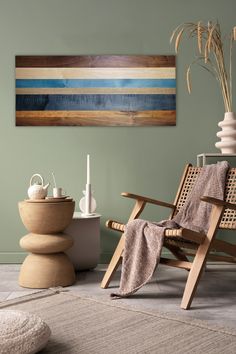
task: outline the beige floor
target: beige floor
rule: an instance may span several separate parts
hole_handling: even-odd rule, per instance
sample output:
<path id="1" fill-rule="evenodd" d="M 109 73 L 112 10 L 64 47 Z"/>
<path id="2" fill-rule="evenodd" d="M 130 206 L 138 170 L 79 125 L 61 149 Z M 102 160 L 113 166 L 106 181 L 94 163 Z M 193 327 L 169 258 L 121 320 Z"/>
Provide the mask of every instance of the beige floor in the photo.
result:
<path id="1" fill-rule="evenodd" d="M 191 309 L 190 311 L 181 310 L 179 306 L 181 301 L 184 285 L 187 275 L 186 271 L 163 266 L 159 266 L 153 277 L 152 281 L 141 289 L 131 298 L 119 300 L 112 300 L 119 304 L 137 307 L 141 309 L 155 309 L 166 313 L 205 320 L 209 323 L 217 324 L 221 326 L 236 328 L 236 266 L 219 265 L 210 265 L 203 276 Z M 105 300 L 109 300 L 109 294 L 116 289 L 119 283 L 119 278 L 120 272 L 118 271 L 109 289 L 104 290 L 100 288 L 100 282 L 103 276 L 106 266 L 100 265 L 98 268 L 92 271 L 81 272 L 77 274 L 77 280 L 76 284 L 68 288 L 68 290 L 84 296 Z M 20 296 L 36 290 L 25 289 L 18 286 L 17 281 L 20 265 L 2 265 L 0 267 L 0 301 Z"/>

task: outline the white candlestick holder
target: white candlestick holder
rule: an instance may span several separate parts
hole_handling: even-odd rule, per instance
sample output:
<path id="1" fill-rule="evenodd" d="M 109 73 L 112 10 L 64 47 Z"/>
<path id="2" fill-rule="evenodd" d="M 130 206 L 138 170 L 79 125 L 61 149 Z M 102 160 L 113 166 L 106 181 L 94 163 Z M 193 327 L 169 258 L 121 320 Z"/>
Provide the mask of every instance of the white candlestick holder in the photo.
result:
<path id="1" fill-rule="evenodd" d="M 96 209 L 96 200 L 93 198 L 92 194 L 91 184 L 86 184 L 86 189 L 83 191 L 84 197 L 80 200 L 79 205 L 80 209 L 82 213 L 82 216 L 87 217 L 94 215 L 94 213 Z"/>
<path id="2" fill-rule="evenodd" d="M 87 215 L 91 215 L 91 184 L 86 184 L 85 200 L 85 214 Z"/>

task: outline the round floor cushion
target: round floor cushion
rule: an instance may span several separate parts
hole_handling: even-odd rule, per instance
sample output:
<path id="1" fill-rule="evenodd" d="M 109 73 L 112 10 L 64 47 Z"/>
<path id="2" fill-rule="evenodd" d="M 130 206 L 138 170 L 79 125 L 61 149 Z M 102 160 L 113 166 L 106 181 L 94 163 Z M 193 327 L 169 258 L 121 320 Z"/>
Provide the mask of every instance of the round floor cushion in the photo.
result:
<path id="1" fill-rule="evenodd" d="M 0 310 L 0 354 L 31 354 L 36 353 L 42 349 L 47 343 L 51 333 L 49 326 L 39 317 L 33 314 L 21 311 L 13 310 Z"/>

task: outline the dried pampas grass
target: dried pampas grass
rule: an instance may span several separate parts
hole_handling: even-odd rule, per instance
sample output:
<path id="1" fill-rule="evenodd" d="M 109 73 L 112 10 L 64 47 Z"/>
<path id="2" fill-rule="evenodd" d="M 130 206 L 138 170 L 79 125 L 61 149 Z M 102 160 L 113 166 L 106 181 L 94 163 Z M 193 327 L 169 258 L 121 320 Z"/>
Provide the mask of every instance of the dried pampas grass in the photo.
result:
<path id="1" fill-rule="evenodd" d="M 231 61 L 233 33 L 230 37 L 229 74 L 226 68 L 226 62 L 224 52 L 220 26 L 218 22 L 214 23 L 209 21 L 206 26 L 201 20 L 196 23 L 185 23 L 178 26 L 173 32 L 169 41 L 175 43 L 175 52 L 178 53 L 179 47 L 185 32 L 188 36 L 188 38 L 196 38 L 197 44 L 197 51 L 198 53 L 195 60 L 188 66 L 186 73 L 186 80 L 189 93 L 191 92 L 191 66 L 196 63 L 211 73 L 216 78 L 220 85 L 221 90 L 224 103 L 225 111 L 230 113 L 232 110 L 232 84 Z"/>

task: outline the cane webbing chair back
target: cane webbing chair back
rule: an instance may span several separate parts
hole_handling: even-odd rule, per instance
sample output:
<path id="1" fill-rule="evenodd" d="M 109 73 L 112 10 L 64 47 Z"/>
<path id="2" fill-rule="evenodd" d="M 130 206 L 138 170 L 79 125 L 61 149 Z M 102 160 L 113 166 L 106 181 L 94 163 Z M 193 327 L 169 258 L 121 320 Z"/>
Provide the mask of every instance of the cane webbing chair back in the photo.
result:
<path id="1" fill-rule="evenodd" d="M 225 200 L 233 204 L 236 204 L 236 168 L 231 168 L 229 172 L 227 177 L 227 181 L 225 189 Z M 220 228 L 235 229 L 236 229 L 236 211 L 235 211 L 231 209 L 226 209 L 221 221 Z"/>
<path id="2" fill-rule="evenodd" d="M 202 169 L 202 167 L 194 167 L 190 165 L 187 169 L 184 177 L 180 189 L 177 194 L 175 202 L 176 208 L 172 217 L 177 214 L 177 213 L 184 204 L 195 183 L 198 176 Z M 228 171 L 227 175 L 225 189 L 225 201 L 231 203 L 236 204 L 236 168 L 232 168 Z M 224 229 L 236 229 L 236 210 L 226 209 L 221 219 L 220 223 L 219 228 Z"/>

